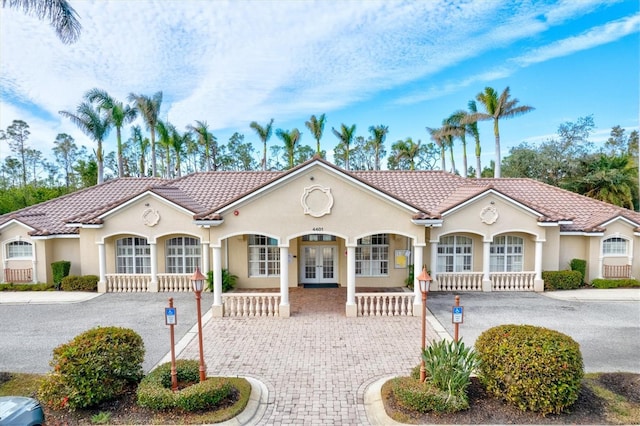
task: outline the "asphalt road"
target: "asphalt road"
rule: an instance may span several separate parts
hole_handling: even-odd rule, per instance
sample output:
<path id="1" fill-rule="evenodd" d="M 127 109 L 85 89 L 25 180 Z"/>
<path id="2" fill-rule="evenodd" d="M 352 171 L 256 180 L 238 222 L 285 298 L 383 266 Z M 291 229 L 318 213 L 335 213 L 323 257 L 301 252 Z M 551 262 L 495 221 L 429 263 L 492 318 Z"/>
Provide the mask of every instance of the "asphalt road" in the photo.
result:
<path id="1" fill-rule="evenodd" d="M 464 309 L 464 322 L 459 327 L 459 336 L 465 344 L 472 344 L 483 331 L 495 326 L 505 324 L 527 324 L 544 327 L 559 331 L 570 336 L 580 345 L 586 372 L 611 372 L 622 371 L 640 373 L 640 301 L 580 301 L 558 300 L 534 293 L 493 293 L 460 293 L 460 304 Z M 451 293 L 429 293 L 427 307 L 453 337 L 452 310 L 455 295 Z"/>
<path id="2" fill-rule="evenodd" d="M 143 368 L 147 371 L 156 365 L 170 349 L 170 336 L 169 327 L 165 325 L 164 308 L 168 306 L 168 297 L 173 297 L 177 313 L 177 324 L 174 328 L 176 342 L 189 331 L 196 322 L 196 305 L 194 293 L 108 293 L 84 302 L 60 304 L 30 304 L 22 305 L 0 304 L 0 371 L 6 371 L 32 373 L 46 373 L 52 368 L 49 366 L 54 348 L 71 340 L 80 333 L 98 326 L 117 326 L 134 329 L 143 339 L 146 353 Z M 208 310 L 213 300 L 213 293 L 202 293 L 202 312 Z"/>
<path id="3" fill-rule="evenodd" d="M 143 336 L 146 352 L 143 368 L 147 371 L 157 364 L 170 350 L 169 327 L 164 324 L 164 308 L 168 306 L 169 295 L 161 293 L 109 293 L 81 303 L 59 304 L 26 304 L 20 305 L 0 304 L 0 371 L 43 373 L 48 372 L 53 348 L 96 326 L 118 326 L 131 328 Z M 602 372 L 625 371 L 640 373 L 640 303 L 636 301 L 623 302 L 558 300 L 534 293 L 465 293 L 461 294 L 461 304 L 464 308 L 464 323 L 459 326 L 460 336 L 465 343 L 472 344 L 485 329 L 502 324 L 531 324 L 557 330 L 570 336 L 580 344 L 586 372 Z M 178 312 L 178 324 L 175 328 L 175 339 L 177 343 L 196 323 L 194 294 L 189 293 L 171 295 Z M 455 299 L 453 293 L 430 293 L 427 307 L 452 336 L 451 309 Z M 203 312 L 207 311 L 213 300 L 212 293 L 204 293 L 202 302 Z M 375 321 L 375 317 L 362 320 Z M 296 321 L 295 316 L 286 321 Z"/>

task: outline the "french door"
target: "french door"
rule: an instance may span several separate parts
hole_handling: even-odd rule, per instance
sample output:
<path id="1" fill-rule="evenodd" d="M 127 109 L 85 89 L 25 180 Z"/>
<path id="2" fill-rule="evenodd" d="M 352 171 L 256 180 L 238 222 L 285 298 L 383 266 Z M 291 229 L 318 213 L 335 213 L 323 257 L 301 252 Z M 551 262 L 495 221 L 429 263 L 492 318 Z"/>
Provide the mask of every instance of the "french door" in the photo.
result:
<path id="1" fill-rule="evenodd" d="M 302 284 L 307 284 L 337 283 L 337 246 L 329 245 L 314 245 L 312 246 L 304 246 L 302 252 L 302 258 L 300 275 Z"/>

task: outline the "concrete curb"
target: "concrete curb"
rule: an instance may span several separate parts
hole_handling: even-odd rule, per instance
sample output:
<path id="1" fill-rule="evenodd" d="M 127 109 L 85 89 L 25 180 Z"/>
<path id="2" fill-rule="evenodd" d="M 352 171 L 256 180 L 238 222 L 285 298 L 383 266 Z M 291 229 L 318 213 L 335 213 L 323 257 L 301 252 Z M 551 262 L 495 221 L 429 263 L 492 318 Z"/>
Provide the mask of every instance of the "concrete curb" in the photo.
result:
<path id="1" fill-rule="evenodd" d="M 16 305 L 23 304 L 59 304 L 80 303 L 103 295 L 104 293 L 87 292 L 57 291 L 35 291 L 13 292 L 0 292 L 0 304 Z"/>

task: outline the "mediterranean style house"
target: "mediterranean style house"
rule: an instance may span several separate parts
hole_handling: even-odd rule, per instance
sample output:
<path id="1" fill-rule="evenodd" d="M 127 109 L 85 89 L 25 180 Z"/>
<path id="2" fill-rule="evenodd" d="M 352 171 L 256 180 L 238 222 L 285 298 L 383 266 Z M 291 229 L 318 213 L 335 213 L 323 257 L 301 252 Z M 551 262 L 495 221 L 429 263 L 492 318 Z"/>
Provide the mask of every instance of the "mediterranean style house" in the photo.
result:
<path id="1" fill-rule="evenodd" d="M 190 291 L 190 278 L 196 267 L 213 273 L 213 315 L 290 315 L 289 290 L 299 286 L 346 286 L 345 315 L 412 315 L 421 304 L 419 284 L 411 291 L 405 287 L 426 266 L 431 276 L 430 291 L 543 291 L 542 271 L 568 269 L 572 258 L 587 260 L 587 282 L 596 277 L 640 277 L 640 227 L 640 214 L 529 179 L 472 179 L 440 171 L 347 171 L 316 157 L 286 172 L 201 172 L 171 180 L 156 178 L 120 178 L 8 214 L 0 216 L 0 240 L 3 264 L 1 282 L 52 282 L 51 262 L 63 260 L 71 261 L 71 275 L 97 275 L 99 292 L 127 292 Z M 238 277 L 236 291 L 222 294 L 222 269 Z"/>

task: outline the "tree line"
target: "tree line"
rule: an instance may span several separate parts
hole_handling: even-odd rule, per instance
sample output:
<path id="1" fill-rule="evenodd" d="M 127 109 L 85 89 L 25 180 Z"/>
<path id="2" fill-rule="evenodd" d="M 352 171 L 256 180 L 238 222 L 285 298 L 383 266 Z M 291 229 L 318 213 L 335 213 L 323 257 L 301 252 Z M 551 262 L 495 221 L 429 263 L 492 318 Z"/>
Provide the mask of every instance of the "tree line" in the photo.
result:
<path id="1" fill-rule="evenodd" d="M 131 93 L 124 103 L 101 89 L 95 88 L 86 92 L 75 111 L 60 111 L 61 115 L 73 123 L 95 143 L 92 153 L 84 146 L 78 146 L 72 136 L 64 133 L 58 134 L 53 142 L 53 162 L 49 162 L 41 152 L 28 146 L 29 124 L 17 119 L 5 130 L 0 130 L 0 140 L 7 142 L 11 153 L 0 167 L 0 187 L 4 190 L 0 200 L 0 214 L 117 177 L 146 176 L 173 178 L 199 171 L 287 170 L 317 155 L 326 158 L 326 152 L 320 148 L 327 121 L 326 114 L 312 115 L 304 124 L 315 142 L 315 146 L 301 144 L 302 133 L 298 128 L 288 129 L 274 128 L 274 118 L 263 124 L 253 121 L 250 125 L 261 145 L 257 148 L 236 131 L 226 143 L 220 143 L 211 131 L 206 121 L 196 120 L 182 129 L 159 117 L 163 96 L 161 91 L 151 95 Z M 561 124 L 557 137 L 539 144 L 523 143 L 511 149 L 505 158 L 501 158 L 499 121 L 530 112 L 534 107 L 519 104 L 518 99 L 512 98 L 508 87 L 499 93 L 488 86 L 467 104 L 468 109 L 455 111 L 436 128 L 426 127 L 430 140 L 424 143 L 409 137 L 392 143 L 388 154 L 385 141 L 390 128 L 384 125 L 371 125 L 366 136 L 358 135 L 355 124 L 330 128 L 336 141 L 333 162 L 347 170 L 381 170 L 385 159 L 387 170 L 444 170 L 464 176 L 487 177 L 528 177 L 625 207 L 638 209 L 638 131 L 628 134 L 619 126 L 612 127 L 610 140 L 598 148 L 588 139 L 595 125 L 591 116 Z M 477 123 L 482 120 L 493 120 L 496 158 L 489 165 L 481 166 L 481 143 Z M 474 139 L 475 166 L 467 164 L 467 136 Z M 116 134 L 116 149 L 105 153 L 104 142 L 113 129 Z M 454 152 L 461 149 L 463 162 L 461 169 L 456 168 Z M 132 124 L 140 116 L 145 128 Z M 280 143 L 269 143 L 274 133 Z"/>

